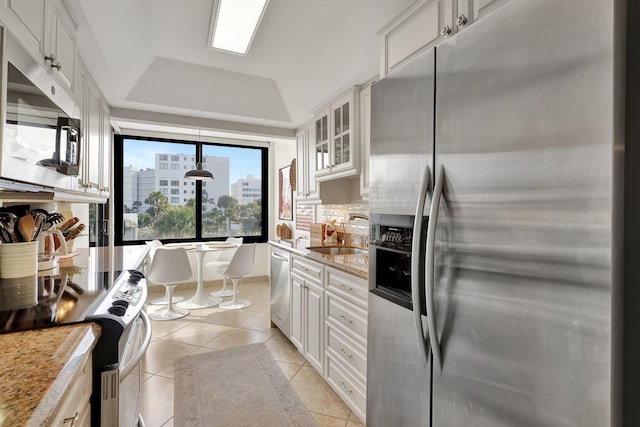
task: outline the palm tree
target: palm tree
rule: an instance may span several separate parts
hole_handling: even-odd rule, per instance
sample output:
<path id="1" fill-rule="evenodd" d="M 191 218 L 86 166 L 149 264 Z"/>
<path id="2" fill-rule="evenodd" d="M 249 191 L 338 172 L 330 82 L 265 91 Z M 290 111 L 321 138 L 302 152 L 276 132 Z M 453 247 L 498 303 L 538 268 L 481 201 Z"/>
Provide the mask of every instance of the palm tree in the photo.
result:
<path id="1" fill-rule="evenodd" d="M 176 237 L 195 236 L 195 214 L 194 210 L 184 206 L 169 206 L 165 209 L 164 209 L 154 223 L 154 229 L 161 237 Z"/>
<path id="2" fill-rule="evenodd" d="M 261 224 L 262 219 L 261 208 L 261 204 L 259 200 L 250 203 L 241 207 L 241 218 L 243 233 L 246 234 L 260 234 Z"/>
<path id="3" fill-rule="evenodd" d="M 231 222 L 237 220 L 238 212 L 238 203 L 236 199 L 228 195 L 224 195 L 219 198 L 217 206 L 223 210 L 223 214 L 227 221 L 227 231 L 230 232 L 231 228 Z"/>
<path id="4" fill-rule="evenodd" d="M 161 191 L 154 191 L 145 199 L 144 203 L 150 205 L 150 207 L 147 211 L 150 215 L 157 219 L 162 210 L 169 206 L 167 196 L 163 195 Z"/>

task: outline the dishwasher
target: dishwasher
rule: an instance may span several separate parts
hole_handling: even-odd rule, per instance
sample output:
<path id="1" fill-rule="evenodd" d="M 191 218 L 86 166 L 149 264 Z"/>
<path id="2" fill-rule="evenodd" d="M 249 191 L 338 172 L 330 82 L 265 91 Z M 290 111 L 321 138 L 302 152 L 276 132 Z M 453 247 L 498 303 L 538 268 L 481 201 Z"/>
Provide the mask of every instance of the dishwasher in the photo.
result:
<path id="1" fill-rule="evenodd" d="M 290 254 L 288 251 L 272 246 L 271 251 L 270 270 L 271 268 L 270 311 L 271 321 L 278 327 L 288 339 L 290 336 L 290 287 L 289 282 Z"/>

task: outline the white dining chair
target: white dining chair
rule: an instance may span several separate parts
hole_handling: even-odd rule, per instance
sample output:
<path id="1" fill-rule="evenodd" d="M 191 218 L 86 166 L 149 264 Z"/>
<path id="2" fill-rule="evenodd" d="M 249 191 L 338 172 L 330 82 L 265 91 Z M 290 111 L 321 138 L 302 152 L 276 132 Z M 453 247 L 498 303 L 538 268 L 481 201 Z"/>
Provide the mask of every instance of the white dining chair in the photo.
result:
<path id="1" fill-rule="evenodd" d="M 168 298 L 168 302 L 165 308 L 149 314 L 149 317 L 154 320 L 174 320 L 185 316 L 189 314 L 189 310 L 174 307 L 173 302 L 173 296 L 174 290 L 177 284 L 188 282 L 192 279 L 193 274 L 186 249 L 183 247 L 159 247 L 155 251 L 147 276 L 148 282 L 152 284 L 165 286 Z"/>
<path id="2" fill-rule="evenodd" d="M 205 263 L 205 267 L 212 269 L 221 274 L 227 269 L 237 249 L 238 248 L 232 248 L 221 251 L 217 259 L 209 262 Z M 227 278 L 223 276 L 223 286 L 221 290 L 216 291 L 209 293 L 213 297 L 228 297 L 233 295 L 233 290 L 227 288 Z M 228 237 L 225 243 L 232 243 L 240 246 L 243 242 L 243 237 Z"/>
<path id="3" fill-rule="evenodd" d="M 235 310 L 247 308 L 251 305 L 251 301 L 238 299 L 238 283 L 240 279 L 250 273 L 253 267 L 255 259 L 256 243 L 251 244 L 244 244 L 239 246 L 225 271 L 222 273 L 224 277 L 231 279 L 233 283 L 233 297 L 231 301 L 226 301 L 219 304 L 219 308 L 227 310 Z"/>
<path id="4" fill-rule="evenodd" d="M 147 267 L 150 266 L 152 260 L 155 253 L 158 248 L 163 246 L 162 242 L 158 239 L 150 241 L 145 242 L 150 248 L 148 255 L 148 260 Z M 165 290 L 165 295 L 162 297 L 153 299 L 149 301 L 150 304 L 157 305 L 164 305 L 168 304 L 169 299 L 168 290 Z M 173 296 L 173 302 L 177 303 L 181 301 L 185 298 L 181 296 Z"/>

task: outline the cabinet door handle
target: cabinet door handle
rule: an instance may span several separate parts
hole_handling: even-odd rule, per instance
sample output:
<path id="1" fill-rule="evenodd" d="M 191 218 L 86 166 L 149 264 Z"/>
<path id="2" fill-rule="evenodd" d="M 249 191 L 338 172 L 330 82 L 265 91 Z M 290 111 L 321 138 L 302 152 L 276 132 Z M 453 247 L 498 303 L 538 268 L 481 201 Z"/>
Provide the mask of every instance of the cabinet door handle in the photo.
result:
<path id="1" fill-rule="evenodd" d="M 340 348 L 339 351 L 345 358 L 349 360 L 352 359 L 353 356 L 347 352 L 342 348 Z"/>
<path id="2" fill-rule="evenodd" d="M 52 63 L 56 62 L 56 58 L 54 54 L 52 53 L 48 55 L 47 55 L 44 57 L 45 61 L 50 61 Z"/>
<path id="3" fill-rule="evenodd" d="M 467 22 L 467 17 L 463 14 L 462 14 L 457 17 L 456 24 L 459 26 L 464 26 Z"/>
<path id="4" fill-rule="evenodd" d="M 451 27 L 448 25 L 444 25 L 441 29 L 440 34 L 443 36 L 447 36 L 451 34 Z"/>
<path id="5" fill-rule="evenodd" d="M 347 318 L 343 315 L 339 315 L 338 318 L 340 320 L 346 324 L 350 325 L 354 322 L 353 321 Z"/>
<path id="6" fill-rule="evenodd" d="M 349 389 L 343 381 L 339 381 L 338 383 L 341 388 L 349 395 L 350 395 L 354 392 L 353 391 Z"/>
<path id="7" fill-rule="evenodd" d="M 341 288 L 347 291 L 348 292 L 352 292 L 353 289 L 350 287 L 342 283 L 338 282 L 337 285 Z"/>
<path id="8" fill-rule="evenodd" d="M 58 61 L 51 63 L 51 68 L 54 68 L 60 71 L 62 67 L 61 63 Z"/>
<path id="9" fill-rule="evenodd" d="M 73 417 L 71 417 L 63 419 L 63 425 L 65 425 L 68 423 L 70 423 L 69 427 L 74 427 L 75 424 L 78 419 L 79 415 L 79 413 L 77 410 L 75 414 Z"/>

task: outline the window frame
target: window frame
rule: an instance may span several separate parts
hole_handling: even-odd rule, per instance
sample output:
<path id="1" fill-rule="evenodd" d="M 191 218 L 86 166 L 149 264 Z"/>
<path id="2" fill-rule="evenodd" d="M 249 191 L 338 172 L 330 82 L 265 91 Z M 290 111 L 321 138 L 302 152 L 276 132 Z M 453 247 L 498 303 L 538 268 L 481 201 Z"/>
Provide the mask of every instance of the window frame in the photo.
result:
<path id="1" fill-rule="evenodd" d="M 261 156 L 261 178 L 262 198 L 261 221 L 261 235 L 233 236 L 234 237 L 243 237 L 245 243 L 264 243 L 268 241 L 269 190 L 269 147 L 252 145 L 250 141 L 234 140 L 234 143 L 213 141 L 195 141 L 186 139 L 166 138 L 154 136 L 129 135 L 125 134 L 114 134 L 114 160 L 113 164 L 114 170 L 113 176 L 114 188 L 113 194 L 114 208 L 114 245 L 119 246 L 140 245 L 145 243 L 149 239 L 129 240 L 123 240 L 124 213 L 123 208 L 123 194 L 124 140 L 129 139 L 168 143 L 174 143 L 195 146 L 196 150 L 195 163 L 202 161 L 203 146 L 220 146 L 260 150 Z M 164 243 L 182 243 L 206 241 L 222 241 L 230 236 L 216 237 L 202 237 L 202 181 L 195 180 L 190 187 L 195 191 L 195 236 L 191 238 L 165 238 L 159 239 Z M 167 185 L 167 189 L 172 187 Z"/>

